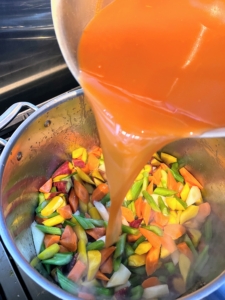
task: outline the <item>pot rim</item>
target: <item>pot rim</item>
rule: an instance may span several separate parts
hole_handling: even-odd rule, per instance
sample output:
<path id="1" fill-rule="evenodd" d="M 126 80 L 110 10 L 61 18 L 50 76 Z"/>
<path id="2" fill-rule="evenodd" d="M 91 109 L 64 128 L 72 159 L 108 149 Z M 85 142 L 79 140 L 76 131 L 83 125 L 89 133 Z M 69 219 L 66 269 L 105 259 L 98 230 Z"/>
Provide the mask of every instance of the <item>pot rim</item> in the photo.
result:
<path id="1" fill-rule="evenodd" d="M 0 231 L 1 237 L 7 249 L 10 253 L 13 258 L 22 270 L 32 279 L 40 286 L 46 290 L 60 299 L 65 299 L 69 300 L 80 299 L 65 291 L 55 284 L 51 282 L 37 272 L 25 259 L 19 251 L 15 245 L 13 240 L 7 228 L 3 214 L 3 210 L 0 210 Z M 25 128 L 38 117 L 42 114 L 46 113 L 50 108 L 54 108 L 60 104 L 73 99 L 79 96 L 83 96 L 83 90 L 79 88 L 58 96 L 54 98 L 45 104 L 40 108 L 29 116 L 15 131 L 10 138 L 2 152 L 0 159 L 0 166 L 4 166 L 0 170 L 0 196 L 1 194 L 1 185 L 4 167 L 12 148 L 17 140 L 18 136 L 20 136 Z M 188 295 L 183 297 L 179 298 L 180 300 L 189 299 L 196 300 L 201 299 L 213 293 L 223 285 L 225 281 L 225 271 L 224 271 L 212 281 L 203 287 Z"/>

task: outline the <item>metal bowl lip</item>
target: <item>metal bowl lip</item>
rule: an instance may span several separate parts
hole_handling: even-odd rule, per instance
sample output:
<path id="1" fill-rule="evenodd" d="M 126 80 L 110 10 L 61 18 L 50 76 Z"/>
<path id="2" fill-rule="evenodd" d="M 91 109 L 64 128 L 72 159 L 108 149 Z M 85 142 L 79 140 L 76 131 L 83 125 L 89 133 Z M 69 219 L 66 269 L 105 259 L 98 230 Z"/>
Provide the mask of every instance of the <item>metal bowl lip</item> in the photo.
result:
<path id="1" fill-rule="evenodd" d="M 2 210 L 0 210 L 0 231 L 2 239 L 6 247 L 13 258 L 21 269 L 31 278 L 38 284 L 47 291 L 54 295 L 60 299 L 64 299 L 69 300 L 80 299 L 61 289 L 60 287 L 46 279 L 35 270 L 25 259 L 19 251 L 15 245 L 12 238 L 7 229 Z M 1 194 L 1 185 L 5 162 L 6 162 L 10 153 L 12 148 L 20 135 L 22 134 L 24 129 L 38 117 L 42 114 L 46 113 L 50 109 L 55 107 L 62 103 L 83 95 L 83 90 L 81 88 L 73 90 L 58 96 L 54 98 L 29 116 L 16 130 L 12 135 L 10 139 L 7 143 L 0 157 L 0 166 L 2 166 L 0 169 L 0 196 Z M 205 286 L 186 296 L 179 298 L 180 300 L 187 299 L 198 300 L 209 295 L 215 291 L 224 284 L 225 280 L 225 271 L 218 276 L 213 280 Z"/>

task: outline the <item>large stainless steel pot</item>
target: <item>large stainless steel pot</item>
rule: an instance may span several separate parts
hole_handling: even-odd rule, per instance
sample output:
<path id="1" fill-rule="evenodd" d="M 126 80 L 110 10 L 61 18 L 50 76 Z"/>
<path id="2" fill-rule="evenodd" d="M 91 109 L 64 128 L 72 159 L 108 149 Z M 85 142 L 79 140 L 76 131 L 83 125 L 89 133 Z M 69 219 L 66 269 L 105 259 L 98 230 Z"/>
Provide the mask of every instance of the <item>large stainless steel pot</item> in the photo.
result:
<path id="1" fill-rule="evenodd" d="M 80 144 L 88 147 L 99 142 L 97 130 L 94 117 L 89 105 L 83 97 L 82 90 L 76 90 L 53 99 L 28 117 L 15 132 L 6 144 L 0 159 L 0 221 L 1 237 L 12 256 L 17 263 L 32 279 L 44 288 L 61 299 L 75 299 L 75 297 L 65 292 L 35 271 L 29 264 L 30 260 L 35 256 L 35 252 L 30 229 L 30 225 L 34 216 L 34 210 L 37 204 L 38 189 L 51 175 L 58 165 L 68 158 L 75 144 Z M 217 289 L 217 292 L 210 295 L 208 299 L 225 299 L 224 286 L 218 290 L 225 280 L 225 261 L 224 257 L 225 241 L 224 237 L 225 219 L 225 139 L 184 139 L 166 146 L 164 150 L 181 158 L 181 163 L 186 164 L 190 170 L 199 178 L 204 187 L 204 197 L 211 204 L 214 216 L 213 221 L 214 234 L 213 239 L 214 250 L 206 269 L 204 281 L 207 285 L 183 298 L 185 299 L 202 299 Z M 6 113 L 0 120 L 0 126 L 8 120 L 10 111 L 11 119 L 20 104 Z"/>

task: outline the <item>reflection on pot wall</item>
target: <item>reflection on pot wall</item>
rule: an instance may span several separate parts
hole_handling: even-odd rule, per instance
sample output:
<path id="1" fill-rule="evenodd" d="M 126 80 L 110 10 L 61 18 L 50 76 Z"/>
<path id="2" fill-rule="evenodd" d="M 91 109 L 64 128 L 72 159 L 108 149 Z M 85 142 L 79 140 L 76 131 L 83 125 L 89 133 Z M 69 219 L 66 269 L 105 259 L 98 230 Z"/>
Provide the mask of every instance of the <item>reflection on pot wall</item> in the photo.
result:
<path id="1" fill-rule="evenodd" d="M 50 0 L 29 0 L 25 1 L 19 0 L 0 0 L 0 114 L 13 103 L 21 101 L 28 101 L 37 104 L 73 88 L 78 85 L 67 68 L 58 46 L 54 31 L 51 14 Z"/>

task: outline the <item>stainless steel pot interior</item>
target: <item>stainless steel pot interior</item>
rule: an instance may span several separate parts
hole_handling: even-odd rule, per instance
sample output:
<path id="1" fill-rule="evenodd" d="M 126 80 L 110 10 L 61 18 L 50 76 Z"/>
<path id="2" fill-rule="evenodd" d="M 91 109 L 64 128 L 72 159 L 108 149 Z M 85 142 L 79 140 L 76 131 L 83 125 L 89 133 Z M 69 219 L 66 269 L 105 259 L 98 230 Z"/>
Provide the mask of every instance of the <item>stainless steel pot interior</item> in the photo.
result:
<path id="1" fill-rule="evenodd" d="M 0 213 L 1 235 L 12 256 L 23 270 L 40 285 L 47 290 L 62 299 L 74 299 L 74 297 L 62 290 L 53 283 L 51 283 L 29 266 L 29 262 L 35 255 L 34 247 L 30 229 L 30 225 L 34 217 L 34 210 L 37 204 L 37 192 L 39 187 L 48 179 L 59 164 L 70 158 L 70 154 L 76 143 L 88 147 L 99 142 L 98 135 L 94 117 L 89 105 L 83 97 L 82 92 L 78 91 L 57 98 L 34 113 L 21 125 L 13 135 L 3 151 L 1 158 L 0 183 L 0 204 L 2 209 Z M 191 294 L 186 298 L 198 299 L 202 298 L 221 285 L 225 277 L 223 273 L 225 266 L 225 261 L 223 256 L 225 245 L 224 233 L 225 221 L 225 139 L 183 139 L 168 145 L 163 150 L 178 157 L 181 164 L 187 165 L 189 170 L 197 177 L 204 186 L 204 198 L 211 204 L 213 212 L 213 226 L 214 230 L 210 260 L 204 271 L 204 282 L 210 284 Z M 214 282 L 209 283 L 212 279 Z"/>

